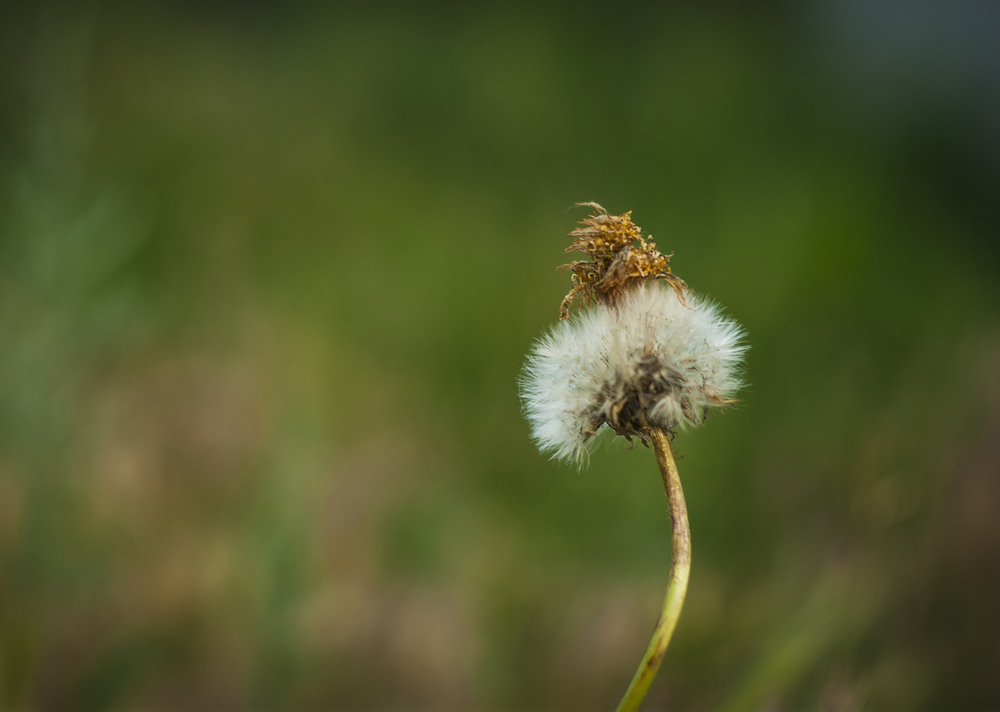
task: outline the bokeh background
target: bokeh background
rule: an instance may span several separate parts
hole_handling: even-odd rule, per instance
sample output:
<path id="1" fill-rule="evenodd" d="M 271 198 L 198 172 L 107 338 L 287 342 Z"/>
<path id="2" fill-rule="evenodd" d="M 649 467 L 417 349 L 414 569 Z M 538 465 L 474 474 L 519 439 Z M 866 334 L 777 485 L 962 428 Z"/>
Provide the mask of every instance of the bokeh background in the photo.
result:
<path id="1" fill-rule="evenodd" d="M 686 608 L 647 707 L 695 710 L 1000 710 L 1000 128 L 1000 6 L 988 2 L 814 1 L 753 8 L 715 3 L 638 12 L 604 4 L 502 5 L 90 2 L 2 4 L 0 30 L 0 704 L 2 709 L 603 710 L 613 709 L 646 645 L 666 582 L 670 531 L 659 476 L 645 448 L 604 447 L 582 473 L 539 456 L 521 416 L 515 381 L 528 346 L 554 321 L 569 278 L 555 269 L 586 199 L 626 211 L 673 256 L 674 270 L 747 326 L 751 344 L 743 403 L 675 440 L 693 524 L 694 566 Z"/>

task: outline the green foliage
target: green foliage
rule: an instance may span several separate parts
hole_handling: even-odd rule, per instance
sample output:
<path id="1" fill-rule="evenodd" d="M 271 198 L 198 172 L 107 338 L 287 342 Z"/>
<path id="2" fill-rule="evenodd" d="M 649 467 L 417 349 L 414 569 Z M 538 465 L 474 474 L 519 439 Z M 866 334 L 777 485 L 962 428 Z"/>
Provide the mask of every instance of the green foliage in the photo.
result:
<path id="1" fill-rule="evenodd" d="M 800 17 L 670 9 L 642 17 L 527 9 L 312 9 L 111 5 L 26 8 L 16 22 L 0 22 L 0 616 L 0 708 L 612 709 L 644 647 L 666 579 L 669 534 L 660 480 L 649 451 L 599 451 L 584 474 L 543 460 L 531 447 L 514 381 L 530 343 L 555 317 L 569 281 L 555 269 L 586 199 L 635 216 L 691 287 L 716 297 L 748 329 L 751 345 L 745 401 L 675 442 L 693 530 L 692 590 L 649 704 L 684 709 L 965 709 L 998 705 L 996 525 L 1000 335 L 990 155 L 967 139 L 968 104 L 930 117 L 935 94 L 900 94 L 890 106 L 865 97 L 804 34 L 823 32 Z"/>

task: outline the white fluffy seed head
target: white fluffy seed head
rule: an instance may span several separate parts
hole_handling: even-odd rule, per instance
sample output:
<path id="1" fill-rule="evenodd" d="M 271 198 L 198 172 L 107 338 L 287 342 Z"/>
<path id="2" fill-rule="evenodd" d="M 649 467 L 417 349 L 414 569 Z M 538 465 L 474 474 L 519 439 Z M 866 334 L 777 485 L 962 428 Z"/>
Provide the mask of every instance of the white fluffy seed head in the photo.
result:
<path id="1" fill-rule="evenodd" d="M 683 305 L 674 290 L 654 282 L 634 287 L 613 307 L 601 304 L 559 323 L 533 346 L 521 375 L 521 402 L 540 451 L 582 466 L 589 456 L 588 441 L 603 431 L 612 430 L 622 435 L 642 438 L 651 426 L 671 432 L 683 424 L 701 425 L 710 408 L 730 402 L 741 384 L 740 367 L 745 349 L 743 329 L 734 321 L 722 315 L 717 306 L 690 293 Z"/>

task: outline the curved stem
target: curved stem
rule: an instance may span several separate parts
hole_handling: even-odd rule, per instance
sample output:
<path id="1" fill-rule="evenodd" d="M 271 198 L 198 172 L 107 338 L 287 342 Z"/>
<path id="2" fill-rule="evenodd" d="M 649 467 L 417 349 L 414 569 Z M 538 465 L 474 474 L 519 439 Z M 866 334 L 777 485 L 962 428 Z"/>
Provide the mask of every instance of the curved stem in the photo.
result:
<path id="1" fill-rule="evenodd" d="M 689 577 L 691 556 L 690 533 L 684 496 L 678 472 L 672 454 L 667 434 L 660 429 L 652 429 L 649 433 L 665 487 L 672 528 L 672 560 L 668 586 L 660 615 L 646 652 L 616 712 L 636 712 L 657 672 L 671 638 L 683 605 Z"/>

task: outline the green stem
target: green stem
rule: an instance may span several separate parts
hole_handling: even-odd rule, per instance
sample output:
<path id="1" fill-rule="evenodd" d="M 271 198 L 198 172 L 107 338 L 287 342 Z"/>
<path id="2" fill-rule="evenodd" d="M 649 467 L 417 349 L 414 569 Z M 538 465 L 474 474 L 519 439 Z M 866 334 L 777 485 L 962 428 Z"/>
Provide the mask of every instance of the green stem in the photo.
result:
<path id="1" fill-rule="evenodd" d="M 616 712 L 635 712 L 643 700 L 657 672 L 677 623 L 683 605 L 689 577 L 691 556 L 690 533 L 684 496 L 678 472 L 672 454 L 667 434 L 660 429 L 652 429 L 649 433 L 665 487 L 672 528 L 672 561 L 668 586 L 660 615 L 646 652 L 625 694 L 618 707 Z"/>

